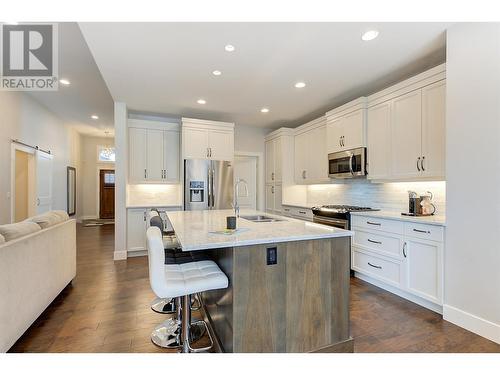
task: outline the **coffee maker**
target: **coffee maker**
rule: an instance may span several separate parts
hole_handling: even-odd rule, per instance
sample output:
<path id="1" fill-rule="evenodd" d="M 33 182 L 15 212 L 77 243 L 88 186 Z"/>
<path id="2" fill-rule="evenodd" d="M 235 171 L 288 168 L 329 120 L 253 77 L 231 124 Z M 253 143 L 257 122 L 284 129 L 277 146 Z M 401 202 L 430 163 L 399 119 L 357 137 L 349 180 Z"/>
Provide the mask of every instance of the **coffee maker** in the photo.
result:
<path id="1" fill-rule="evenodd" d="M 408 209 L 408 213 L 402 213 L 403 215 L 412 216 L 429 216 L 434 214 L 437 208 L 431 202 L 433 197 L 432 192 L 428 191 L 424 194 L 420 195 L 413 191 L 408 191 L 409 197 Z"/>

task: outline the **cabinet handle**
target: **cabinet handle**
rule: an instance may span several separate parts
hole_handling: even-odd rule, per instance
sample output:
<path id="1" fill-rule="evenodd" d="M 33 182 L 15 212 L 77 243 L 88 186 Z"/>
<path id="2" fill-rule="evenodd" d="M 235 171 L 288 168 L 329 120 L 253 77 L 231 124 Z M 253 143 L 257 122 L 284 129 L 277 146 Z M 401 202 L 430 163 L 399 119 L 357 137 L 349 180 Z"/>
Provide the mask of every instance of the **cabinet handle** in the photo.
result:
<path id="1" fill-rule="evenodd" d="M 428 234 L 432 233 L 430 231 L 415 229 L 417 228 L 413 228 L 414 233 L 415 232 Z"/>
<path id="2" fill-rule="evenodd" d="M 144 169 L 144 178 L 147 178 L 147 169 Z"/>
<path id="3" fill-rule="evenodd" d="M 404 242 L 403 249 L 403 254 L 406 259 L 407 257 L 406 248 L 407 246 L 407 242 Z"/>
<path id="4" fill-rule="evenodd" d="M 342 143 L 341 138 L 343 137 L 339 137 L 339 146 L 342 147 Z"/>
<path id="5" fill-rule="evenodd" d="M 285 211 L 287 212 L 291 210 L 287 208 L 284 208 L 284 212 Z"/>
<path id="6" fill-rule="evenodd" d="M 213 149 L 209 148 L 210 152 L 210 157 L 212 157 L 212 150 Z"/>
<path id="7" fill-rule="evenodd" d="M 209 149 L 207 146 L 207 159 L 209 156 Z"/>
<path id="8" fill-rule="evenodd" d="M 272 194 L 274 194 L 274 186 L 271 187 Z"/>
<path id="9" fill-rule="evenodd" d="M 308 214 L 304 211 L 297 211 L 301 214 L 307 215 L 305 214 Z"/>
<path id="10" fill-rule="evenodd" d="M 305 179 L 306 179 L 306 172 L 304 169 L 302 172 L 302 178 Z"/>
<path id="11" fill-rule="evenodd" d="M 271 175 L 273 182 L 275 178 L 275 174 L 273 171 Z"/>
<path id="12" fill-rule="evenodd" d="M 345 147 L 345 136 L 342 136 L 342 146 Z"/>
<path id="13" fill-rule="evenodd" d="M 166 180 L 167 176 L 167 172 L 168 171 L 164 170 L 164 177 Z"/>
<path id="14" fill-rule="evenodd" d="M 424 164 L 425 156 L 422 156 L 421 163 L 421 167 L 422 171 L 425 171 Z"/>
<path id="15" fill-rule="evenodd" d="M 379 223 L 367 221 L 366 223 L 370 225 L 374 225 L 379 226 L 382 224 L 380 223 Z"/>
<path id="16" fill-rule="evenodd" d="M 143 220 L 146 221 L 146 212 L 143 212 Z"/>
<path id="17" fill-rule="evenodd" d="M 369 262 L 368 261 L 368 265 L 374 268 L 381 269 L 382 269 L 382 266 L 375 265 Z"/>
<path id="18" fill-rule="evenodd" d="M 382 244 L 382 242 L 369 239 L 367 239 L 367 241 L 373 243 L 378 244 Z"/>
<path id="19" fill-rule="evenodd" d="M 421 158 L 419 157 L 418 157 L 416 165 L 418 171 L 420 172 L 421 170 L 419 166 L 419 163 Z"/>

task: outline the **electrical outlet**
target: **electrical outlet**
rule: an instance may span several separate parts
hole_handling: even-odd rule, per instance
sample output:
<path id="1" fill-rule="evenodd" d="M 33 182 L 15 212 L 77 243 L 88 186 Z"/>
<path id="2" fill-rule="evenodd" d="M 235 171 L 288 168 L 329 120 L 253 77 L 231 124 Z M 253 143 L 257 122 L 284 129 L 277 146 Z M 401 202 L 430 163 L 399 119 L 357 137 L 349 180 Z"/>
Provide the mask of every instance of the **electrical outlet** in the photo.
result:
<path id="1" fill-rule="evenodd" d="M 273 265 L 277 264 L 277 247 L 271 247 L 266 249 L 267 251 L 267 265 Z"/>

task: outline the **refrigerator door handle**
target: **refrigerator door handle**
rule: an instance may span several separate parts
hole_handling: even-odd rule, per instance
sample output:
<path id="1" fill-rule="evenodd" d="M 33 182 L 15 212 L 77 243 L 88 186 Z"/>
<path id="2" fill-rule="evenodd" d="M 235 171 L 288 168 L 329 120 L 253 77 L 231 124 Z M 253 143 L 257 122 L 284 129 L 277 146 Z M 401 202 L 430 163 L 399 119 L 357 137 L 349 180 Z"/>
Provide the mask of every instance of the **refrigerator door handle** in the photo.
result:
<path id="1" fill-rule="evenodd" d="M 212 172 L 210 168 L 208 169 L 207 186 L 207 192 L 208 206 L 209 210 L 211 207 L 212 198 L 211 200 L 212 193 L 212 187 L 211 176 Z"/>

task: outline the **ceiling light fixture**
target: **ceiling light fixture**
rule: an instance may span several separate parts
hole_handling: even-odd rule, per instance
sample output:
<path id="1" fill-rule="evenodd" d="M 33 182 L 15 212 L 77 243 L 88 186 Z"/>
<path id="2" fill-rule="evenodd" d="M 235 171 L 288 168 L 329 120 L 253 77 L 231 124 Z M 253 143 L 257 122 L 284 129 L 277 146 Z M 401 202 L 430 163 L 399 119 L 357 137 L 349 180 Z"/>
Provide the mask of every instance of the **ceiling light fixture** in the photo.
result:
<path id="1" fill-rule="evenodd" d="M 94 120 L 98 120 L 99 118 L 99 116 L 95 115 L 91 115 L 91 118 Z"/>
<path id="2" fill-rule="evenodd" d="M 376 38 L 379 34 L 380 33 L 376 30 L 370 30 L 366 32 L 361 37 L 363 41 L 370 41 Z"/>
<path id="3" fill-rule="evenodd" d="M 262 108 L 260 111 L 263 113 L 268 113 L 269 111 L 269 109 L 267 108 Z"/>
<path id="4" fill-rule="evenodd" d="M 235 47 L 233 45 L 229 44 L 225 46 L 225 51 L 229 52 L 233 52 L 235 49 Z"/>
<path id="5" fill-rule="evenodd" d="M 211 73 L 216 76 L 219 76 L 223 73 L 219 70 L 215 70 Z"/>
<path id="6" fill-rule="evenodd" d="M 70 81 L 66 79 L 60 79 L 59 82 L 64 85 L 70 85 Z"/>
<path id="7" fill-rule="evenodd" d="M 206 104 L 206 100 L 202 99 L 198 99 L 197 102 L 199 104 L 203 104 L 201 105 Z"/>
<path id="8" fill-rule="evenodd" d="M 297 82 L 295 85 L 296 88 L 303 88 L 307 85 L 303 82 Z"/>

